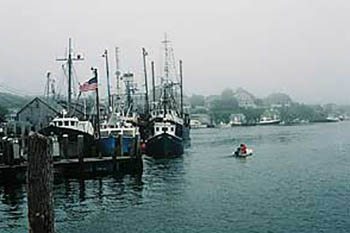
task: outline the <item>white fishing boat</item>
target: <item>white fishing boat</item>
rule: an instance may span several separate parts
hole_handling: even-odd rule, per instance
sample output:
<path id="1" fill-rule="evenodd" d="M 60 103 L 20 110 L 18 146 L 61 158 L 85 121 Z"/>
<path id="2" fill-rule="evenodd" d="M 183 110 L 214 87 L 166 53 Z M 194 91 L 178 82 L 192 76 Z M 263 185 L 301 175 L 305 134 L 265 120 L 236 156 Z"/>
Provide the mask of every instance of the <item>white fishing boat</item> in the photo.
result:
<path id="1" fill-rule="evenodd" d="M 208 127 L 206 126 L 208 125 L 204 124 L 198 120 L 194 119 L 191 119 L 190 124 L 191 129 L 206 128 Z"/>
<path id="2" fill-rule="evenodd" d="M 270 117 L 265 116 L 263 117 L 262 117 L 258 123 L 258 125 L 273 125 L 280 124 L 281 120 L 276 116 Z"/>

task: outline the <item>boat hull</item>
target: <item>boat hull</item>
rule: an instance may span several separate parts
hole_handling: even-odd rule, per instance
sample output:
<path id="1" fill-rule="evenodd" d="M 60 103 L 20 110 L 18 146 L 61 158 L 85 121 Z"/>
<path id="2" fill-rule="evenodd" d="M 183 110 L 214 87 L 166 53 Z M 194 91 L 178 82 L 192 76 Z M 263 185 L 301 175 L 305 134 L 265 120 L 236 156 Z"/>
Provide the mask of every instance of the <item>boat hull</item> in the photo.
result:
<path id="1" fill-rule="evenodd" d="M 280 124 L 281 120 L 271 120 L 269 121 L 261 121 L 257 124 L 260 125 L 276 125 Z"/>
<path id="2" fill-rule="evenodd" d="M 62 154 L 64 150 L 63 135 L 68 135 L 68 144 L 66 150 L 69 156 L 67 157 L 72 158 L 78 158 L 77 149 L 77 141 L 78 135 L 83 135 L 83 151 L 84 157 L 92 157 L 96 155 L 95 146 L 96 146 L 94 136 L 85 132 L 68 128 L 63 128 L 50 125 L 50 126 L 43 128 L 38 132 L 46 136 L 57 136 L 58 140 L 60 144 L 60 156 L 64 157 L 64 155 Z"/>
<path id="3" fill-rule="evenodd" d="M 146 143 L 146 155 L 147 155 L 154 158 L 170 158 L 177 157 L 183 154 L 184 150 L 183 140 L 180 138 L 166 133 L 162 133 L 162 134 L 157 135 L 150 138 Z"/>
<path id="4" fill-rule="evenodd" d="M 114 136 L 109 136 L 111 137 L 101 138 L 99 141 L 99 148 L 101 153 L 105 156 L 111 156 L 115 154 L 118 149 L 118 138 Z M 137 143 L 137 139 L 138 138 L 134 137 L 123 136 L 122 142 L 123 150 L 123 155 L 133 155 L 133 154 L 135 147 L 135 143 Z"/>

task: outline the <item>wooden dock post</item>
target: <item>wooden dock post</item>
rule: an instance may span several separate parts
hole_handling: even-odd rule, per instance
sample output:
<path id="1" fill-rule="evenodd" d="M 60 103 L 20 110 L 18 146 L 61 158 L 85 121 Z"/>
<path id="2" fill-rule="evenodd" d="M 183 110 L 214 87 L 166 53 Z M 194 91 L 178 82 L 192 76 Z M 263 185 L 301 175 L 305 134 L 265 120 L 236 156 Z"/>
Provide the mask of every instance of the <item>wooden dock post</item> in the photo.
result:
<path id="1" fill-rule="evenodd" d="M 140 140 L 140 135 L 138 135 L 136 136 L 135 145 L 135 152 L 134 156 L 137 157 L 139 157 L 141 155 Z"/>
<path id="2" fill-rule="evenodd" d="M 13 139 L 9 138 L 7 138 L 5 142 L 5 149 L 4 153 L 5 157 L 5 164 L 9 165 L 13 165 L 14 163 L 13 146 Z"/>
<path id="3" fill-rule="evenodd" d="M 24 154 L 25 142 L 25 125 L 23 122 L 21 125 L 21 129 L 20 144 L 20 155 L 23 159 Z"/>
<path id="4" fill-rule="evenodd" d="M 77 153 L 79 160 L 79 165 L 81 172 L 84 170 L 84 156 L 83 158 L 84 154 L 83 152 L 84 142 L 84 135 L 78 135 L 77 142 Z"/>
<path id="5" fill-rule="evenodd" d="M 63 146 L 63 157 L 64 159 L 68 159 L 68 136 L 69 135 L 65 134 L 62 136 Z"/>
<path id="6" fill-rule="evenodd" d="M 54 223 L 53 200 L 52 194 L 53 188 L 53 166 L 52 155 L 49 146 L 49 139 L 39 134 L 35 133 L 29 136 L 27 181 L 28 185 L 27 191 L 28 193 L 28 209 L 29 229 L 29 233 L 54 233 Z"/>
<path id="7" fill-rule="evenodd" d="M 118 151 L 117 156 L 123 156 L 124 152 L 123 154 L 124 151 L 123 150 L 123 136 L 122 134 L 118 134 Z"/>

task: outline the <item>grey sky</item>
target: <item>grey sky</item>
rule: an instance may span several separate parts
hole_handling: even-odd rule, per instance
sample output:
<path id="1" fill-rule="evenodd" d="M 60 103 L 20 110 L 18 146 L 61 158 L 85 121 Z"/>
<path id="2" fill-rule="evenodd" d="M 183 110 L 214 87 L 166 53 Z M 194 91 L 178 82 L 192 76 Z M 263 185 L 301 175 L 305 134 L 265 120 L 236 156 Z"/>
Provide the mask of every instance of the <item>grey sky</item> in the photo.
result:
<path id="1" fill-rule="evenodd" d="M 211 94 L 218 93 L 225 87 L 237 88 L 242 87 L 261 97 L 273 92 L 284 92 L 290 94 L 295 100 L 310 103 L 335 102 L 349 104 L 350 70 L 350 26 L 350 2 L 338 0 L 267 0 L 199 1 L 181 0 L 173 1 L 159 0 L 137 1 L 115 1 L 63 0 L 59 1 L 41 0 L 34 1 L 2 0 L 0 12 L 0 83 L 22 90 L 27 89 L 29 93 L 43 93 L 45 81 L 45 73 L 49 70 L 53 72 L 56 78 L 63 78 L 60 65 L 54 58 L 63 56 L 67 46 L 68 36 L 73 38 L 75 51 L 84 53 L 85 61 L 76 65 L 78 76 L 81 82 L 90 76 L 89 66 L 99 66 L 101 78 L 104 74 L 104 64 L 101 55 L 104 49 L 108 48 L 111 52 L 116 44 L 121 50 L 121 64 L 124 71 L 134 71 L 141 80 L 142 70 L 141 47 L 146 47 L 150 54 L 149 59 L 159 61 L 161 49 L 159 45 L 165 31 L 170 35 L 177 58 L 183 58 L 187 93 Z M 114 68 L 114 55 L 111 54 L 111 67 Z"/>

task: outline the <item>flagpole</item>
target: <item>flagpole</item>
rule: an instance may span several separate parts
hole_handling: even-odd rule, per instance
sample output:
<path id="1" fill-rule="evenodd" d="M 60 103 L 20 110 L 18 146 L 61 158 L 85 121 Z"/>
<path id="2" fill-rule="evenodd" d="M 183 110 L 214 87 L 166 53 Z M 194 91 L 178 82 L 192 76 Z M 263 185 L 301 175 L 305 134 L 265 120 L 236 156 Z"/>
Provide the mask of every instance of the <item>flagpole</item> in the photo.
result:
<path id="1" fill-rule="evenodd" d="M 97 68 L 92 68 L 94 74 L 94 78 L 95 77 L 97 82 L 96 93 L 96 114 L 97 120 L 96 124 L 97 126 L 97 136 L 98 138 L 96 139 L 100 139 L 101 138 L 100 129 L 100 113 L 99 100 L 98 83 L 98 73 Z"/>

